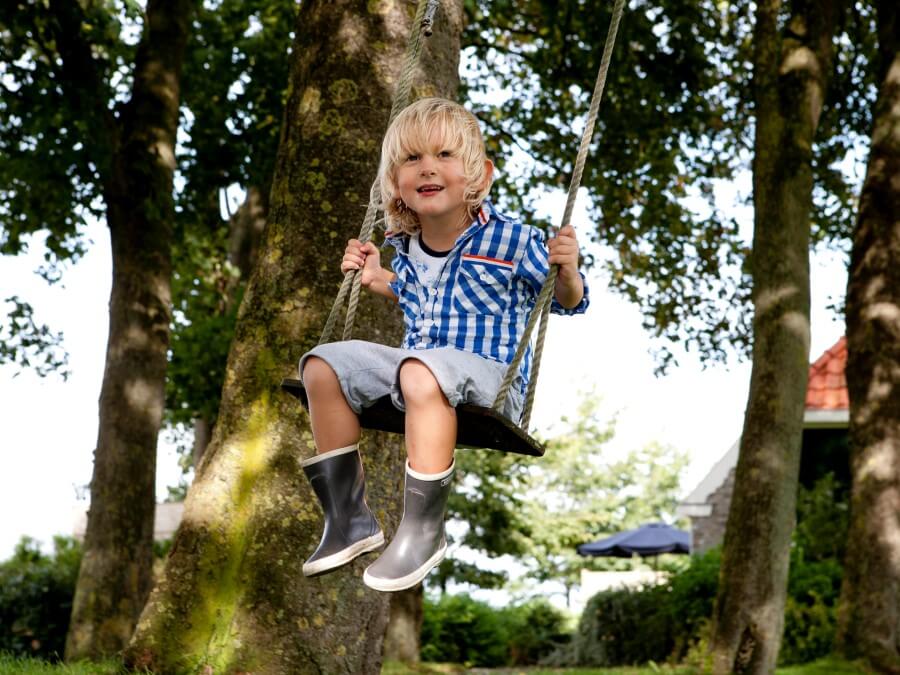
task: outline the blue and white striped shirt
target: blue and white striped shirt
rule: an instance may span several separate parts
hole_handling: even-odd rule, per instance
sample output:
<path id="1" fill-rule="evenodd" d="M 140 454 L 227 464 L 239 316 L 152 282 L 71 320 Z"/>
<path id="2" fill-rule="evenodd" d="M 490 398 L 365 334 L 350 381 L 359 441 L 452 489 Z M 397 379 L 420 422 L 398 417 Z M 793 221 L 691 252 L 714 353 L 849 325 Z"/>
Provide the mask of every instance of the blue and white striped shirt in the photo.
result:
<path id="1" fill-rule="evenodd" d="M 420 280 L 409 258 L 409 236 L 402 234 L 387 234 L 385 243 L 397 248 L 391 265 L 397 276 L 390 285 L 404 314 L 405 334 L 401 347 L 405 349 L 422 349 L 449 347 L 474 353 L 502 363 L 511 362 L 549 270 L 548 253 L 542 232 L 498 213 L 490 202 L 486 200 L 473 224 L 461 234 L 446 258 L 436 281 L 428 286 Z M 584 313 L 589 303 L 588 287 L 583 275 L 584 297 L 576 307 L 567 310 L 553 298 L 551 313 L 567 315 Z M 531 369 L 531 346 L 522 361 L 522 392 L 526 388 Z"/>

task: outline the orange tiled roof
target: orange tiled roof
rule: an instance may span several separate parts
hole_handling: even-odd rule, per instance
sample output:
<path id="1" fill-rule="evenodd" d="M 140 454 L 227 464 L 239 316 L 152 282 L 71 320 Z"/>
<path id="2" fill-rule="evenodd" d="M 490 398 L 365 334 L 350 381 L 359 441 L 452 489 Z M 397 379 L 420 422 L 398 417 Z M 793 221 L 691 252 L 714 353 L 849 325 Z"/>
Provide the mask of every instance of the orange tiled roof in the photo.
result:
<path id="1" fill-rule="evenodd" d="M 837 410 L 850 408 L 845 373 L 847 358 L 847 350 L 846 337 L 843 337 L 810 366 L 806 403 L 806 409 L 823 410 Z"/>

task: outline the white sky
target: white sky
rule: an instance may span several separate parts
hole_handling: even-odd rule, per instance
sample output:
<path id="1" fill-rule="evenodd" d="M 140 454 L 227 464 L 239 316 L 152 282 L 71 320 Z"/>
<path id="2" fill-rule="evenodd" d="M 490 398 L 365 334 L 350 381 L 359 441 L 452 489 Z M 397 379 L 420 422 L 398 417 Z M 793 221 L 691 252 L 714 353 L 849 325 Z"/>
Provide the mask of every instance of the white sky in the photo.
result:
<path id="1" fill-rule="evenodd" d="M 0 368 L 0 413 L 3 447 L 0 474 L 0 560 L 8 557 L 19 538 L 26 534 L 48 544 L 54 534 L 71 534 L 74 512 L 87 504 L 77 501 L 76 488 L 90 482 L 98 424 L 98 406 L 108 327 L 107 309 L 111 278 L 109 239 L 105 226 L 93 225 L 87 233 L 94 243 L 85 258 L 66 272 L 63 283 L 50 288 L 32 272 L 40 264 L 40 245 L 20 259 L 0 258 L 0 299 L 17 293 L 34 306 L 37 320 L 64 332 L 72 374 L 66 383 L 52 376 L 42 380 L 28 371 L 14 378 L 12 367 Z M 687 494 L 739 435 L 749 382 L 749 364 L 702 369 L 696 360 L 683 355 L 682 365 L 663 378 L 654 378 L 649 346 L 637 309 L 605 291 L 603 282 L 594 275 L 591 280 L 592 304 L 586 316 L 552 318 L 543 359 L 533 424 L 543 430 L 576 407 L 580 392 L 593 388 L 603 396 L 606 412 L 619 412 L 618 434 L 608 451 L 625 451 L 657 440 L 689 453 L 691 463 L 682 483 L 682 493 Z M 842 335 L 843 327 L 824 308 L 836 297 L 841 297 L 847 280 L 844 265 L 837 255 L 815 255 L 813 267 L 813 327 L 811 360 L 829 347 Z M 157 492 L 161 500 L 166 494 L 166 486 L 177 484 L 180 473 L 173 448 L 160 447 Z M 575 219 L 576 228 L 583 232 L 588 225 Z"/>

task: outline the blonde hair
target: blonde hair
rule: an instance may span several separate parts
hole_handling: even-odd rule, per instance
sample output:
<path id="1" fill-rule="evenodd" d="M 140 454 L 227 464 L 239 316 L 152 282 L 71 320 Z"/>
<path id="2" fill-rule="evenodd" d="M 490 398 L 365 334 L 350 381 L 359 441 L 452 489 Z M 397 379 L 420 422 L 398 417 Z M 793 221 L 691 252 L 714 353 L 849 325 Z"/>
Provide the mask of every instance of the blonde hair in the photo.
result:
<path id="1" fill-rule="evenodd" d="M 397 169 L 409 155 L 429 150 L 434 151 L 448 149 L 458 152 L 463 164 L 466 180 L 464 198 L 470 220 L 474 218 L 490 190 L 489 172 L 486 166 L 487 155 L 478 122 L 473 114 L 457 103 L 441 98 L 423 98 L 413 103 L 400 112 L 390 125 L 383 140 L 379 176 L 382 206 L 385 216 L 387 230 L 413 234 L 421 228 L 417 215 L 401 202 L 396 177 Z M 441 148 L 431 148 L 437 138 Z"/>

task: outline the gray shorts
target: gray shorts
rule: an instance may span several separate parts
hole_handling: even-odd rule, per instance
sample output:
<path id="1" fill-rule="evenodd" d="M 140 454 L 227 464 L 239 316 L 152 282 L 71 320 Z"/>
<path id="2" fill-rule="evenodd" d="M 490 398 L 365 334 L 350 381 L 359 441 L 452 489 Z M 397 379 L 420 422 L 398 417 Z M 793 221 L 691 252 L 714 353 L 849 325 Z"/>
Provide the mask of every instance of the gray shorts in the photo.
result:
<path id="1" fill-rule="evenodd" d="M 491 407 L 509 366 L 478 355 L 449 347 L 418 350 L 402 349 L 359 340 L 350 340 L 319 345 L 301 357 L 299 367 L 301 379 L 306 359 L 312 356 L 320 357 L 334 370 L 349 406 L 358 414 L 384 396 L 390 395 L 393 403 L 400 411 L 405 409 L 399 379 L 399 371 L 403 362 L 412 359 L 419 360 L 427 366 L 435 377 L 451 406 L 468 403 L 484 407 Z M 520 389 L 520 378 L 516 378 L 510 389 L 503 412 L 506 417 L 518 423 L 521 414 L 523 398 Z"/>

